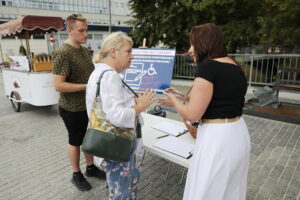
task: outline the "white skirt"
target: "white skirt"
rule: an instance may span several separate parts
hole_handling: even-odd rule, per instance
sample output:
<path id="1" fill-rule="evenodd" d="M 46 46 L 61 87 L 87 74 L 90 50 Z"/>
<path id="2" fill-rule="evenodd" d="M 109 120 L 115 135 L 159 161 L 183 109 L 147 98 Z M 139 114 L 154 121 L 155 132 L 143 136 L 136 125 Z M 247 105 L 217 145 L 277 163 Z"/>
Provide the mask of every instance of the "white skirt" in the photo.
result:
<path id="1" fill-rule="evenodd" d="M 246 199 L 247 179 L 249 165 L 250 149 L 251 144 L 248 130 L 243 118 L 240 118 L 238 121 L 230 123 L 216 124 L 203 124 L 198 126 L 196 146 L 188 172 L 183 199 L 186 200 L 241 200 Z"/>

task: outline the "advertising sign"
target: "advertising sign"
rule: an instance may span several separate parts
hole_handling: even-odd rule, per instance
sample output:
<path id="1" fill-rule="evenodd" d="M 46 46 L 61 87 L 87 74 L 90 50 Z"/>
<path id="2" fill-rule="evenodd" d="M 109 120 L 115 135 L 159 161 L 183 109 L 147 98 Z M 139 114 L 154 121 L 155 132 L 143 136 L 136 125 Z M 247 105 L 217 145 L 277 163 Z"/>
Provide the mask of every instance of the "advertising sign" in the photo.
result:
<path id="1" fill-rule="evenodd" d="M 30 71 L 29 68 L 29 64 L 28 60 L 26 56 L 9 56 L 11 62 L 10 63 L 10 68 L 12 69 L 24 71 Z"/>
<path id="2" fill-rule="evenodd" d="M 175 49 L 141 49 L 133 48 L 133 54 L 134 58 L 131 62 L 131 66 L 123 72 L 124 77 L 124 81 L 134 90 L 139 92 L 143 92 L 147 89 L 154 89 L 157 93 L 161 93 L 165 89 L 170 87 L 172 77 L 173 69 L 175 54 Z"/>

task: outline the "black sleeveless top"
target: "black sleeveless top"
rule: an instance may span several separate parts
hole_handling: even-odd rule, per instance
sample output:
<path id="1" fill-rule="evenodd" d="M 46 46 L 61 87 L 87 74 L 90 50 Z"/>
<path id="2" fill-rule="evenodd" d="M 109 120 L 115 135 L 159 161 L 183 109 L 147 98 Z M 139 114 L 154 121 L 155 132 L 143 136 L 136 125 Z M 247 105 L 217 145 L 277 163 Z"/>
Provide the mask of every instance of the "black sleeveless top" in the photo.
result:
<path id="1" fill-rule="evenodd" d="M 241 68 L 233 64 L 220 62 L 213 60 L 205 60 L 197 66 L 197 71 L 196 76 L 204 79 L 212 83 L 213 83 L 213 95 L 210 103 L 202 118 L 205 119 L 228 118 L 231 118 L 242 115 L 242 109 L 244 105 L 245 97 L 244 99 L 247 89 L 247 81 L 245 76 Z"/>

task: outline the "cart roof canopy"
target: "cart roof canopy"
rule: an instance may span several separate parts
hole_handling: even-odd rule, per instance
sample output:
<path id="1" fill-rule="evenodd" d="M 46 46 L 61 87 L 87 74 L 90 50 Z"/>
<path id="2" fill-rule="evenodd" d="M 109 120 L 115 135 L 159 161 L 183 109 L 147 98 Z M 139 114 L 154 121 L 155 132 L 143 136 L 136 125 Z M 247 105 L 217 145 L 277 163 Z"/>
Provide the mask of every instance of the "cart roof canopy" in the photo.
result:
<path id="1" fill-rule="evenodd" d="M 9 35 L 24 36 L 26 32 L 27 34 L 28 32 L 28 36 L 33 35 L 45 34 L 46 33 L 55 32 L 59 30 L 63 30 L 64 28 L 64 20 L 60 17 L 38 16 L 31 15 L 27 15 L 22 17 L 5 23 L 0 25 L 0 36 L 11 36 Z"/>

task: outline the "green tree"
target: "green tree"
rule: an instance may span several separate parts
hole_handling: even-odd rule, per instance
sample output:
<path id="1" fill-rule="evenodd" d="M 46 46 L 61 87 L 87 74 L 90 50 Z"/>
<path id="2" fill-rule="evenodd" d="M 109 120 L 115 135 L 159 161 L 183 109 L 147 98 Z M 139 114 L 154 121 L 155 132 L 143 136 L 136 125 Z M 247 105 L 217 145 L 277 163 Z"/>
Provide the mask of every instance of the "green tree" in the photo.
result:
<path id="1" fill-rule="evenodd" d="M 221 0 L 199 1 L 194 1 L 188 0 L 186 5 L 192 6 L 196 10 L 206 14 L 206 21 L 200 23 L 212 22 L 222 27 L 226 41 L 226 45 L 229 52 L 234 52 L 237 46 L 249 46 L 252 44 L 257 42 L 258 38 L 257 32 L 258 26 L 256 19 L 258 7 L 261 0 Z"/>
<path id="2" fill-rule="evenodd" d="M 147 38 L 147 46 L 154 46 L 161 42 L 167 45 L 171 48 L 175 48 L 181 52 L 186 51 L 189 45 L 188 32 L 188 28 L 198 23 L 198 20 L 204 17 L 200 12 L 196 11 L 189 7 L 183 5 L 182 1 L 178 0 L 171 1 L 167 0 L 156 0 L 152 1 L 144 0 L 130 0 L 129 3 L 133 12 L 132 14 L 133 18 L 129 23 L 135 28 L 129 33 L 134 39 L 136 46 L 140 46 L 142 44 L 143 38 Z"/>
<path id="3" fill-rule="evenodd" d="M 258 18 L 258 22 L 260 26 L 259 33 L 261 43 L 266 44 L 279 44 L 295 46 L 300 45 L 300 4 L 299 0 L 263 0 L 262 5 Z"/>
<path id="4" fill-rule="evenodd" d="M 148 38 L 148 46 L 157 45 L 160 41 L 171 47 L 175 47 L 179 52 L 186 51 L 189 45 L 188 36 L 188 29 L 192 26 L 204 23 L 212 22 L 220 25 L 223 29 L 226 40 L 227 47 L 231 53 L 238 46 L 250 45 L 258 40 L 256 17 L 257 4 L 262 0 L 213 0 L 207 1 L 185 0 L 176 0 L 172 1 L 166 0 L 156 0 L 152 1 L 140 0 L 130 0 L 129 3 L 133 12 L 133 19 L 129 22 L 135 28 L 130 34 L 138 44 L 141 44 L 143 38 Z"/>

